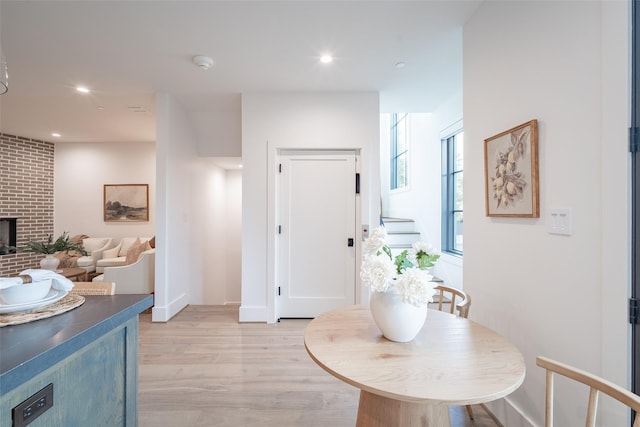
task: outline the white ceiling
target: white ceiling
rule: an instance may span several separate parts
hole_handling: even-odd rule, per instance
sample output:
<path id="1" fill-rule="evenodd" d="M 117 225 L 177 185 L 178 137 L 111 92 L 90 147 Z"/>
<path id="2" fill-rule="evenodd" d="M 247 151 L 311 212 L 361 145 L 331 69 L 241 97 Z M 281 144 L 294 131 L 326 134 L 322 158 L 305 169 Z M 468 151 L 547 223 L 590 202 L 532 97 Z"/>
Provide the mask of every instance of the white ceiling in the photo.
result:
<path id="1" fill-rule="evenodd" d="M 9 69 L 9 93 L 0 96 L 0 132 L 52 141 L 51 132 L 60 132 L 62 141 L 92 142 L 97 141 L 155 141 L 155 92 L 175 94 L 190 112 L 199 113 L 240 109 L 239 94 L 250 92 L 285 91 L 380 91 L 381 111 L 428 112 L 462 88 L 462 25 L 476 10 L 481 0 L 407 1 L 245 1 L 181 0 L 177 1 L 129 0 L 40 1 L 0 0 L 0 41 Z M 192 63 L 192 57 L 199 54 L 210 55 L 216 62 L 213 68 L 205 72 Z M 317 58 L 326 51 L 336 56 L 334 62 L 327 66 L 320 65 Z M 90 95 L 79 95 L 73 88 L 82 83 L 93 90 Z M 394 67 L 399 60 L 407 65 L 403 68 Z"/>

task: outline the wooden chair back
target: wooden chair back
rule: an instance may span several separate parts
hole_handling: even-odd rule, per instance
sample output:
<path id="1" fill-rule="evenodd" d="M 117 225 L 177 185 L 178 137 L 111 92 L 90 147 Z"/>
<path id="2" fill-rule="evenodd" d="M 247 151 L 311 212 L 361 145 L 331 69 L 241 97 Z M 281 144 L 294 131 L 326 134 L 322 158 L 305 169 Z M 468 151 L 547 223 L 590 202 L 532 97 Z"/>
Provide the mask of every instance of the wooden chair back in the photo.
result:
<path id="1" fill-rule="evenodd" d="M 69 293 L 73 294 L 82 295 L 115 295 L 115 282 L 74 282 L 74 287 Z"/>
<path id="2" fill-rule="evenodd" d="M 467 318 L 468 316 L 471 303 L 471 298 L 468 294 L 461 290 L 443 285 L 436 285 L 435 289 L 437 293 L 434 299 L 434 304 L 437 304 L 437 310 L 442 311 L 447 311 L 452 314 L 456 314 L 460 317 Z M 473 411 L 471 405 L 466 405 L 467 412 L 470 419 L 474 420 Z"/>
<path id="3" fill-rule="evenodd" d="M 435 288 L 438 293 L 436 294 L 438 299 L 435 303 L 437 304 L 437 309 L 440 311 L 447 311 L 452 314 L 456 314 L 460 317 L 467 318 L 468 316 L 471 303 L 471 299 L 468 294 L 461 290 L 443 285 L 437 285 Z M 457 310 L 457 314 L 453 312 Z"/>
<path id="4" fill-rule="evenodd" d="M 632 409 L 636 412 L 635 419 L 633 423 L 633 427 L 640 427 L 640 417 L 637 416 L 637 412 L 640 411 L 640 397 L 628 390 L 602 378 L 590 373 L 539 355 L 536 359 L 536 364 L 546 370 L 546 390 L 545 427 L 553 427 L 553 408 L 554 386 L 553 387 L 554 374 L 561 375 L 590 387 L 586 418 L 586 427 L 595 427 L 599 394 L 603 393 L 618 401 Z"/>

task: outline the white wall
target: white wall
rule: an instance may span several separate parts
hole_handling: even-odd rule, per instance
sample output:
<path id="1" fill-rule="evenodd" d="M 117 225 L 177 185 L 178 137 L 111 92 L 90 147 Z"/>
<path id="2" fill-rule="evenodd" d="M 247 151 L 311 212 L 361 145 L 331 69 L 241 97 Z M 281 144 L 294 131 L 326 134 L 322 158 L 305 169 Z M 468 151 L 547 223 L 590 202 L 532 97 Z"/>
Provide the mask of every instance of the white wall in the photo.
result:
<path id="1" fill-rule="evenodd" d="M 192 93 L 176 95 L 175 99 L 186 107 L 188 111 L 189 120 L 193 127 L 197 139 L 196 144 L 199 155 L 203 157 L 241 157 L 241 95 L 237 93 Z"/>
<path id="2" fill-rule="evenodd" d="M 503 400 L 489 404 L 493 412 L 507 427 L 542 425 L 544 410 L 544 372 L 535 366 L 535 356 L 545 355 L 607 377 L 626 387 L 629 376 L 628 326 L 625 320 L 628 283 L 629 192 L 627 140 L 628 95 L 628 3 L 621 1 L 591 2 L 485 1 L 464 27 L 465 222 L 464 285 L 474 299 L 470 317 L 508 337 L 523 352 L 528 372 L 521 388 Z M 535 118 L 539 125 L 540 219 L 492 218 L 485 217 L 483 139 Z M 560 383 L 556 397 L 556 424 L 568 427 L 582 425 L 586 394 Z M 573 209 L 573 236 L 550 235 L 546 230 L 550 208 L 568 207 Z M 626 411 L 615 411 L 605 400 L 602 425 L 625 426 Z"/>
<path id="3" fill-rule="evenodd" d="M 241 251 L 241 190 L 242 176 L 241 171 L 227 171 L 216 165 L 216 160 L 212 158 L 199 158 L 191 169 L 193 177 L 190 190 L 193 195 L 193 209 L 194 223 L 203 228 L 193 236 L 200 250 L 192 253 L 197 263 L 202 272 L 202 285 L 191 289 L 196 293 L 189 295 L 189 304 L 218 305 L 232 303 L 240 303 Z"/>
<path id="4" fill-rule="evenodd" d="M 226 207 L 225 237 L 226 245 L 226 283 L 224 303 L 241 303 L 242 255 L 242 171 L 236 170 L 228 170 L 226 173 L 226 191 L 225 195 Z"/>
<path id="5" fill-rule="evenodd" d="M 157 126 L 157 180 L 158 184 L 157 205 L 156 274 L 156 285 L 154 305 L 151 318 L 155 321 L 167 321 L 189 303 L 191 296 L 198 297 L 202 296 L 203 270 L 203 260 L 197 256 L 203 249 L 203 226 L 201 217 L 197 211 L 198 203 L 196 190 L 200 189 L 198 177 L 197 170 L 198 160 L 196 152 L 196 139 L 186 112 L 180 103 L 168 94 L 158 94 L 156 98 Z"/>
<path id="6" fill-rule="evenodd" d="M 156 298 L 153 313 L 153 321 L 166 321 L 188 304 L 222 304 L 239 301 L 240 289 L 240 199 L 241 172 L 228 172 L 216 165 L 216 160 L 209 157 L 201 157 L 198 152 L 198 143 L 190 115 L 176 98 L 165 94 L 157 96 L 158 126 L 157 132 L 158 146 L 157 160 L 158 168 L 158 227 L 163 233 L 158 232 L 156 270 Z"/>
<path id="7" fill-rule="evenodd" d="M 241 138 L 240 133 L 241 121 L 239 107 L 238 111 L 208 112 L 190 112 L 189 115 L 198 135 L 198 151 L 201 156 L 238 157 L 241 155 Z"/>
<path id="8" fill-rule="evenodd" d="M 158 123 L 157 138 L 158 190 L 158 229 L 158 233 L 156 269 L 156 297 L 153 315 L 153 321 L 166 321 L 188 304 L 222 304 L 239 301 L 240 287 L 239 279 L 240 259 L 238 254 L 240 245 L 240 172 L 228 172 L 217 166 L 215 159 L 198 154 L 198 141 L 191 116 L 177 99 L 169 95 L 161 94 L 157 98 Z"/>
<path id="9" fill-rule="evenodd" d="M 190 169 L 193 179 L 189 190 L 192 194 L 193 207 L 192 212 L 194 224 L 201 224 L 200 232 L 196 233 L 193 247 L 194 267 L 199 269 L 202 273 L 202 283 L 196 288 L 191 289 L 195 292 L 189 295 L 189 304 L 221 304 L 225 303 L 226 269 L 226 214 L 225 201 L 226 195 L 225 170 L 216 165 L 213 159 L 207 158 L 199 158 Z"/>
<path id="10" fill-rule="evenodd" d="M 274 267 L 275 263 L 273 239 L 275 215 L 273 187 L 275 181 L 269 182 L 275 170 L 268 171 L 269 159 L 274 157 L 276 148 L 316 148 L 361 149 L 361 221 L 366 224 L 375 224 L 379 215 L 380 193 L 379 168 L 379 104 L 377 92 L 359 93 L 321 93 L 243 94 L 242 105 L 242 143 L 243 171 L 242 186 L 243 190 L 242 209 L 242 302 L 240 312 L 240 321 L 275 321 Z"/>
<path id="11" fill-rule="evenodd" d="M 66 231 L 72 236 L 78 234 L 85 234 L 92 237 L 113 237 L 117 242 L 121 237 L 136 236 L 155 236 L 156 154 L 154 142 L 131 143 L 87 143 L 57 142 L 55 146 L 54 171 L 54 236 Z M 149 221 L 124 223 L 116 222 L 104 222 L 104 203 L 103 194 L 104 184 L 149 184 Z"/>

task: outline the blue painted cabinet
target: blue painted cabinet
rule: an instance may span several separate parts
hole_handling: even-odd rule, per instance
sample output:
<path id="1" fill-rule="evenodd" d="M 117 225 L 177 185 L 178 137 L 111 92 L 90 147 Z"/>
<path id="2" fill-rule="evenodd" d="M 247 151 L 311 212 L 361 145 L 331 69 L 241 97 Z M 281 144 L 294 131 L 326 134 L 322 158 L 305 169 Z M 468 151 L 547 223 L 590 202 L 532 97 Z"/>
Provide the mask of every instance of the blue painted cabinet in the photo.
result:
<path id="1" fill-rule="evenodd" d="M 124 309 L 116 314 L 106 313 L 104 318 L 96 320 L 90 328 L 79 332 L 76 328 L 83 327 L 82 312 L 77 312 L 59 333 L 63 343 L 54 345 L 57 340 L 55 335 L 48 340 L 50 345 L 27 362 L 19 363 L 0 377 L 0 427 L 12 427 L 12 409 L 48 385 L 53 383 L 53 406 L 30 423 L 28 427 L 100 427 L 137 426 L 138 356 L 138 313 L 145 309 L 150 303 L 131 310 Z M 28 326 L 20 330 L 0 330 L 0 357 L 13 358 L 26 343 L 14 342 L 10 332 L 19 332 L 21 336 L 30 331 Z M 48 327 L 46 323 L 33 322 L 31 328 Z M 84 309 L 91 311 L 91 304 L 85 304 Z"/>
<path id="2" fill-rule="evenodd" d="M 3 397 L 0 409 L 3 415 L 11 414 L 11 409 L 49 384 L 53 384 L 53 406 L 28 425 L 34 427 L 73 426 L 112 427 L 137 425 L 137 410 L 136 406 L 137 382 L 137 319 L 132 319 L 121 327 L 111 332 L 43 372 Z M 11 427 L 13 419 L 3 416 L 2 427 Z"/>

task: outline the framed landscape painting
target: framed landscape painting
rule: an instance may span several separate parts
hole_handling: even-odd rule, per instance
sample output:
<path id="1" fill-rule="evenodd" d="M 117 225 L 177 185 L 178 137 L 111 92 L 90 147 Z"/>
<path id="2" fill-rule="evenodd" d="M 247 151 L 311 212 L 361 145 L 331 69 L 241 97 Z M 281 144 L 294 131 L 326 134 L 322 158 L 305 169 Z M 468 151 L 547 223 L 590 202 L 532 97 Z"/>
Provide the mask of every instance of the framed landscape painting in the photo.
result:
<path id="1" fill-rule="evenodd" d="M 539 218 L 538 148 L 537 119 L 527 122 L 484 140 L 485 172 L 485 194 L 486 216 L 493 217 L 522 217 Z"/>
<path id="2" fill-rule="evenodd" d="M 104 222 L 136 222 L 149 220 L 149 207 L 148 184 L 104 184 Z"/>

